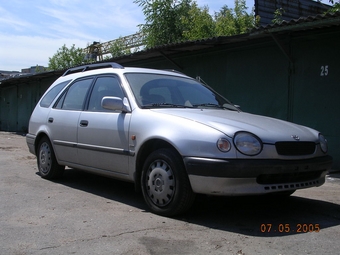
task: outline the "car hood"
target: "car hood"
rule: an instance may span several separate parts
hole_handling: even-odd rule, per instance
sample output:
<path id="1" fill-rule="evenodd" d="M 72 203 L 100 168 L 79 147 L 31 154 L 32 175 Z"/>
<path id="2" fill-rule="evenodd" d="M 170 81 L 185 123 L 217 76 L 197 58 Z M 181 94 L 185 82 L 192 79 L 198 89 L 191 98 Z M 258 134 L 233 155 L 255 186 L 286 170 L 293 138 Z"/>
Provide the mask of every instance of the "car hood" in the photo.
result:
<path id="1" fill-rule="evenodd" d="M 175 116 L 193 121 L 209 126 L 222 132 L 228 136 L 233 137 L 236 132 L 241 131 L 248 131 L 258 136 L 265 143 L 272 143 L 278 141 L 295 141 L 294 136 L 298 136 L 301 141 L 316 141 L 318 136 L 318 132 L 312 129 L 286 121 L 258 115 L 242 112 L 225 110 L 205 109 L 155 109 L 153 110 L 163 114 Z"/>

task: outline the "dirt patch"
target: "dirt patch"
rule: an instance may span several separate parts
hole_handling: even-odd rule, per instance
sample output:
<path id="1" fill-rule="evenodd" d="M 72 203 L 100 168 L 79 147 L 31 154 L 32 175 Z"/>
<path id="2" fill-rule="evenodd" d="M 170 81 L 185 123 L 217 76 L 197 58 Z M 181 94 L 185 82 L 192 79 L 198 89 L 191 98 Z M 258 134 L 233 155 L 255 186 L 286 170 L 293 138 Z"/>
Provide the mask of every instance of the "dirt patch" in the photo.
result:
<path id="1" fill-rule="evenodd" d="M 14 147 L 0 147 L 0 150 L 9 151 L 19 150 L 17 149 L 19 148 Z"/>
<path id="2" fill-rule="evenodd" d="M 9 153 L 14 156 L 14 157 L 18 162 L 23 163 L 35 164 L 36 162 L 36 157 L 32 154 L 29 151 L 27 146 L 25 136 L 26 138 L 26 134 L 22 133 L 21 133 L 0 132 L 0 151 L 4 153 L 2 157 L 8 157 L 8 153 Z"/>
<path id="3" fill-rule="evenodd" d="M 0 149 L 21 149 L 26 150 L 27 148 L 25 137 L 27 135 L 23 133 L 16 133 L 4 132 L 0 132 Z"/>

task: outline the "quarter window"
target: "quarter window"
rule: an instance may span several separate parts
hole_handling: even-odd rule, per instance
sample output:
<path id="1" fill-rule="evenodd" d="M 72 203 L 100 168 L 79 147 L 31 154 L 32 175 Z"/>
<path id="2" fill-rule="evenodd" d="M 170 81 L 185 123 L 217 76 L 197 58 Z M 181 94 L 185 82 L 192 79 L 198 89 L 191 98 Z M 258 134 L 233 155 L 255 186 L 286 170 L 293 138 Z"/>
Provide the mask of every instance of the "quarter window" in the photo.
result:
<path id="1" fill-rule="evenodd" d="M 55 98 L 60 92 L 70 81 L 70 80 L 63 82 L 55 86 L 49 91 L 46 94 L 42 99 L 40 102 L 40 106 L 48 108 L 51 104 Z"/>

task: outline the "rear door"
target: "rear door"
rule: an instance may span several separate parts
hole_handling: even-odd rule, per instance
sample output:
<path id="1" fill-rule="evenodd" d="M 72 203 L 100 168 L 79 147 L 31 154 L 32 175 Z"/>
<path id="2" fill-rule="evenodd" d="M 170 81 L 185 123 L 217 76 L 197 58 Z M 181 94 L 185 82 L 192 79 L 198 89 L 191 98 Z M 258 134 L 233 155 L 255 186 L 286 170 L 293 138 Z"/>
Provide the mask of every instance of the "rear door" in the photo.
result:
<path id="1" fill-rule="evenodd" d="M 74 82 L 59 99 L 58 102 L 51 110 L 48 117 L 47 124 L 48 131 L 55 150 L 56 155 L 59 162 L 68 163 L 66 162 L 74 163 L 78 163 L 77 147 L 77 137 L 79 118 L 81 112 L 84 108 L 87 95 L 93 81 L 93 78 L 79 80 Z"/>
<path id="2" fill-rule="evenodd" d="M 124 94 L 117 76 L 111 75 L 100 76 L 96 79 L 85 111 L 81 112 L 78 124 L 78 148 L 79 164 L 87 167 L 91 167 L 100 170 L 111 171 L 116 173 L 127 174 L 128 170 L 129 144 L 128 135 L 128 131 L 131 115 L 130 113 L 123 113 L 120 111 L 112 111 L 106 110 L 101 107 L 101 101 L 104 96 L 112 96 L 124 98 Z"/>

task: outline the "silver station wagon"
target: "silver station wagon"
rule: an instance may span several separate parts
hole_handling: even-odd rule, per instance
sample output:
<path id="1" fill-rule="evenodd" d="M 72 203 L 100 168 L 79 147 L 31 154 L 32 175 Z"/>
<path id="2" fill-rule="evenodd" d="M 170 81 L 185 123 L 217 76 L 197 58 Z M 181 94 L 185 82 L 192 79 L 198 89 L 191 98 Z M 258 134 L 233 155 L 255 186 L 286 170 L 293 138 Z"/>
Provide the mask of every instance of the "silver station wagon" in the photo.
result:
<path id="1" fill-rule="evenodd" d="M 66 166 L 132 182 L 143 194 L 146 203 L 152 212 L 160 215 L 171 216 L 182 213 L 190 208 L 197 194 L 224 196 L 270 194 L 289 195 L 298 189 L 320 186 L 325 182 L 325 177 L 332 164 L 332 159 L 327 153 L 327 142 L 324 136 L 313 129 L 276 119 L 243 112 L 218 93 L 194 79 L 177 72 L 138 68 L 125 68 L 115 63 L 102 63 L 73 68 L 68 70 L 52 84 L 37 104 L 30 118 L 29 129 L 26 139 L 29 151 L 37 156 L 37 163 L 41 177 L 48 179 L 60 178 Z"/>

